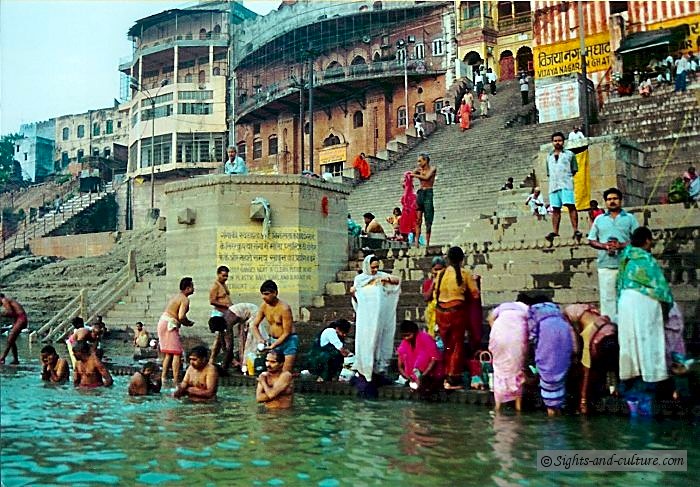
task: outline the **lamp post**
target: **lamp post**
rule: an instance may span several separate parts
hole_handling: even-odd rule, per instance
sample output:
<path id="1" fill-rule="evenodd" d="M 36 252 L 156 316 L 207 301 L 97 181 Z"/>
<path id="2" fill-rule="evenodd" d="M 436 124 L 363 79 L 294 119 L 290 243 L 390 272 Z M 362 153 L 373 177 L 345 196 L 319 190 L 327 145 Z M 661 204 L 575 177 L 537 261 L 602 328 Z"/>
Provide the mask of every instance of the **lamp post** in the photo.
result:
<path id="1" fill-rule="evenodd" d="M 583 2 L 579 0 L 577 8 L 580 48 L 581 75 L 582 79 L 582 86 L 583 92 L 579 99 L 583 99 L 582 115 L 582 128 L 585 136 L 589 137 L 589 104 L 587 86 L 588 88 L 587 81 L 586 48 L 585 43 L 585 29 L 583 11 Z"/>
<path id="2" fill-rule="evenodd" d="M 154 150 L 155 114 L 155 110 L 156 100 L 161 89 L 167 85 L 167 78 L 160 81 L 158 89 L 153 97 L 151 96 L 145 88 L 137 81 L 132 82 L 132 88 L 136 89 L 145 96 L 150 101 L 151 113 L 151 124 L 152 126 L 150 142 L 151 143 L 150 152 L 151 180 L 150 185 L 150 206 L 151 214 L 153 214 L 155 197 L 155 192 L 154 177 L 155 177 Z"/>
<path id="3" fill-rule="evenodd" d="M 397 50 L 403 50 L 404 54 L 404 80 L 405 104 L 406 122 L 405 129 L 407 132 L 409 125 L 409 111 L 408 88 L 408 61 L 409 57 L 408 48 L 408 43 L 402 39 L 397 40 Z M 410 36 L 408 42 L 414 42 L 416 41 L 411 41 Z"/>

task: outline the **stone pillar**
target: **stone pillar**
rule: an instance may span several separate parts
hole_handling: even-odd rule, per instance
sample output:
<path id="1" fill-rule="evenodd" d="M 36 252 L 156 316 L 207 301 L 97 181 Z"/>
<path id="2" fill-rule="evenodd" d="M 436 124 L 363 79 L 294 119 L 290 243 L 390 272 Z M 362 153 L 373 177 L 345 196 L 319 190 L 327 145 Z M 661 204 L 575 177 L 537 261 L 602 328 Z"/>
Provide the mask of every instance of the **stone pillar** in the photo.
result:
<path id="1" fill-rule="evenodd" d="M 346 223 L 348 190 L 345 186 L 293 175 L 233 177 L 226 175 L 212 175 L 166 184 L 164 210 L 167 221 L 166 246 L 167 272 L 173 283 L 186 276 L 193 277 L 197 291 L 191 298 L 191 319 L 204 326 L 196 326 L 193 333 L 209 335 L 206 325 L 211 308 L 207 295 L 219 265 L 230 267 L 229 288 L 233 302 L 261 303 L 259 288 L 264 280 L 271 279 L 278 283 L 280 298 L 290 304 L 295 320 L 301 315 L 300 308 L 310 305 L 313 297 L 322 294 L 326 283 L 335 281 L 337 272 L 347 267 L 348 243 Z M 264 236 L 263 209 L 250 203 L 259 196 L 270 203 L 268 236 Z"/>

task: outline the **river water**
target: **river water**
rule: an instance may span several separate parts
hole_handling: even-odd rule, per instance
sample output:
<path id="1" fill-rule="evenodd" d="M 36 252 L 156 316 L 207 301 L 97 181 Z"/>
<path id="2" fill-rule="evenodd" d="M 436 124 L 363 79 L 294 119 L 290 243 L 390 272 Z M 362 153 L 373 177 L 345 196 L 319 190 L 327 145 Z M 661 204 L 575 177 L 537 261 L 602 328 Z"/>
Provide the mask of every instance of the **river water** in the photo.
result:
<path id="1" fill-rule="evenodd" d="M 155 397 L 131 398 L 126 395 L 127 377 L 116 377 L 113 388 L 83 391 L 69 385 L 53 386 L 40 383 L 38 360 L 28 360 L 18 367 L 0 366 L 0 467 L 3 485 L 138 485 L 237 486 L 260 485 L 364 486 L 521 485 L 646 485 L 685 486 L 694 484 L 694 471 L 700 463 L 697 441 L 700 428 L 688 420 L 632 420 L 621 417 L 565 417 L 549 420 L 539 413 L 495 415 L 483 406 L 402 401 L 365 401 L 347 397 L 297 394 L 293 410 L 268 412 L 255 405 L 253 387 L 222 387 L 216 403 L 200 404 L 174 400 L 166 394 Z M 688 449 L 689 472 L 643 473 L 538 473 L 534 460 L 537 449 Z"/>

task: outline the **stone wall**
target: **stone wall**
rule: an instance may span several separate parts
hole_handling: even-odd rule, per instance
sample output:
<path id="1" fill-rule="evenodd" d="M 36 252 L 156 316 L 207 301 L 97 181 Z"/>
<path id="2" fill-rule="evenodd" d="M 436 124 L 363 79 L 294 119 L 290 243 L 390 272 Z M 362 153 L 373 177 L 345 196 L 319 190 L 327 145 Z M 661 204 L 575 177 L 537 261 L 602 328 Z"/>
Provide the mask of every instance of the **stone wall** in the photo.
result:
<path id="1" fill-rule="evenodd" d="M 30 251 L 36 256 L 55 256 L 64 258 L 91 257 L 104 255 L 110 252 L 113 248 L 115 244 L 117 235 L 115 232 L 102 232 L 100 233 L 92 233 L 51 237 L 47 237 L 32 239 L 29 243 Z"/>
<path id="2" fill-rule="evenodd" d="M 166 185 L 163 211 L 167 224 L 167 274 L 174 282 L 185 276 L 193 276 L 197 292 L 192 298 L 191 319 L 203 323 L 207 321 L 210 309 L 208 293 L 219 265 L 227 265 L 231 270 L 228 284 L 234 302 L 260 302 L 259 286 L 266 279 L 274 279 L 280 287 L 280 297 L 291 304 L 295 319 L 302 318 L 301 307 L 310 305 L 313 296 L 321 294 L 326 282 L 334 281 L 337 272 L 347 266 L 348 246 L 346 223 L 348 190 L 342 186 L 297 176 L 246 176 L 212 175 Z M 259 196 L 269 201 L 271 220 L 269 238 L 263 237 L 262 211 L 251 219 L 251 201 Z"/>
<path id="3" fill-rule="evenodd" d="M 602 209 L 602 192 L 611 187 L 616 187 L 621 190 L 624 196 L 624 205 L 629 206 L 636 206 L 645 204 L 645 199 L 644 183 L 648 177 L 642 149 L 634 142 L 622 137 L 613 136 L 589 137 L 589 158 L 591 198 L 598 200 Z M 541 146 L 536 163 L 536 177 L 546 201 L 548 203 L 548 184 L 546 160 L 553 146 L 549 143 Z"/>

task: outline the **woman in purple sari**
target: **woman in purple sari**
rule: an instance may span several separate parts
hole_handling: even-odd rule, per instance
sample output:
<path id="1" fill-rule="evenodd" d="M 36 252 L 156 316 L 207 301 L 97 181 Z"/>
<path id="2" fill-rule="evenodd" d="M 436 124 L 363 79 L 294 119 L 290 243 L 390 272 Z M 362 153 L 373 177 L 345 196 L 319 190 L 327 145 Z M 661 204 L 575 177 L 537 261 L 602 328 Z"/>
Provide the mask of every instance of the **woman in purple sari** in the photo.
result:
<path id="1" fill-rule="evenodd" d="M 540 378 L 540 388 L 541 396 L 546 407 L 548 416 L 553 416 L 559 413 L 564 403 L 566 392 L 565 386 L 567 375 L 575 348 L 575 341 L 571 325 L 564 316 L 558 305 L 550 301 L 546 296 L 538 295 L 529 298 L 528 323 L 529 340 L 535 346 L 535 362 Z"/>

